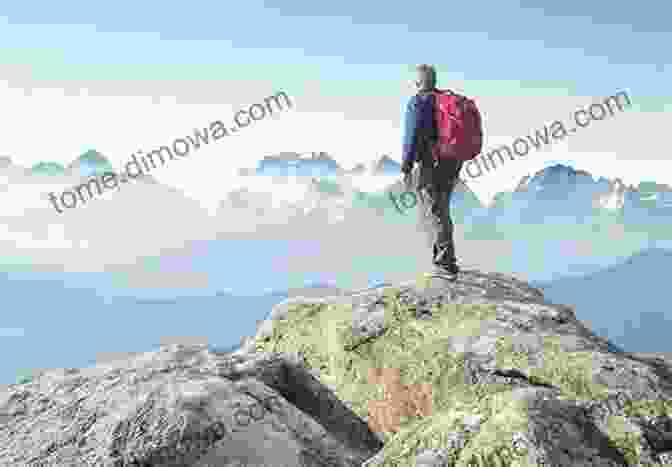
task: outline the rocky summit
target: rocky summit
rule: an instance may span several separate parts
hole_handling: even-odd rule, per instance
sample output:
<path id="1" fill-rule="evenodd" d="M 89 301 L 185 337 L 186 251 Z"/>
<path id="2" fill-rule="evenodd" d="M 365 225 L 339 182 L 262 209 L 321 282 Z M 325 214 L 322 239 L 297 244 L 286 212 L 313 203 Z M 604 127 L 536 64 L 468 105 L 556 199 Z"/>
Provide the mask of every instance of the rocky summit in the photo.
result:
<path id="1" fill-rule="evenodd" d="M 262 466 L 273 467 L 298 466 L 635 466 L 672 464 L 672 361 L 660 356 L 623 352 L 592 332 L 570 307 L 547 302 L 539 290 L 500 274 L 464 271 L 455 283 L 421 276 L 417 281 L 320 298 L 292 298 L 276 306 L 236 353 L 218 352 L 204 345 L 164 346 L 155 351 L 88 368 L 44 372 L 32 380 L 7 387 L 0 392 L 0 466 Z"/>

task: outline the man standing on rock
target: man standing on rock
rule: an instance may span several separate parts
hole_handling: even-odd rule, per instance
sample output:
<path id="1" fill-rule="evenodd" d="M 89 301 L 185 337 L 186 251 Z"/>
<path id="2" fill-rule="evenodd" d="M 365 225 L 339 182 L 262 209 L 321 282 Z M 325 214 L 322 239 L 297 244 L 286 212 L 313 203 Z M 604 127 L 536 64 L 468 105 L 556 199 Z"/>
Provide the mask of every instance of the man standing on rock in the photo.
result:
<path id="1" fill-rule="evenodd" d="M 415 84 L 418 92 L 409 101 L 406 108 L 402 155 L 402 171 L 404 175 L 404 184 L 407 190 L 414 189 L 420 201 L 419 207 L 421 222 L 430 235 L 433 251 L 433 262 L 437 274 L 455 280 L 459 271 L 455 254 L 452 223 L 449 210 L 450 199 L 458 180 L 463 163 L 476 157 L 482 149 L 482 130 L 480 113 L 472 100 L 448 90 L 443 91 L 436 88 L 436 72 L 433 66 L 423 64 L 416 67 L 417 77 Z M 419 165 L 414 169 L 415 161 Z"/>

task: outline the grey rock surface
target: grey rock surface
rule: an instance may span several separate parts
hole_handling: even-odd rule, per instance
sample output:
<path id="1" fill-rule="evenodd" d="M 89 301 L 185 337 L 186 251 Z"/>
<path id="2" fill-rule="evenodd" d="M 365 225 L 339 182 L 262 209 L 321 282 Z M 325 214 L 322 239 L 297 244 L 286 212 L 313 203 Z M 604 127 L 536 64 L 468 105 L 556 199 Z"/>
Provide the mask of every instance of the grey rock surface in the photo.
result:
<path id="1" fill-rule="evenodd" d="M 9 386 L 0 393 L 0 466 L 191 466 L 195 467 L 245 465 L 282 466 L 359 466 L 381 448 L 381 443 L 367 426 L 310 373 L 297 355 L 259 354 L 237 357 L 215 354 L 205 346 L 171 345 L 127 359 L 79 370 L 58 370 L 44 373 L 30 383 Z"/>

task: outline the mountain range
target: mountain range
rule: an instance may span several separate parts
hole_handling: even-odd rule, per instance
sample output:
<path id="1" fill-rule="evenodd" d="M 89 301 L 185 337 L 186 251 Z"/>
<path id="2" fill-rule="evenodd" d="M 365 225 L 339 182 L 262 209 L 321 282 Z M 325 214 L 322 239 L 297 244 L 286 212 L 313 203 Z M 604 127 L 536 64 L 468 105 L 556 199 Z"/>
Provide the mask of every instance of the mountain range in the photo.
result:
<path id="1" fill-rule="evenodd" d="M 27 174 L 40 175 L 62 175 L 71 176 L 88 177 L 114 171 L 114 169 L 107 158 L 97 151 L 92 149 L 86 151 L 66 166 L 52 161 L 40 162 L 34 165 L 30 169 L 26 169 Z M 7 159 L 7 164 L 11 163 L 11 160 Z"/>
<path id="2" fill-rule="evenodd" d="M 258 164 L 256 168 L 244 168 L 239 171 L 240 175 L 294 176 L 322 177 L 326 176 L 367 174 L 372 175 L 399 175 L 402 166 L 386 154 L 371 162 L 368 167 L 360 162 L 349 171 L 341 167 L 336 160 L 324 152 L 299 153 L 295 152 L 282 152 L 275 155 L 265 156 Z"/>
<path id="3" fill-rule="evenodd" d="M 663 224 L 668 223 L 672 210 L 672 187 L 654 182 L 641 182 L 638 186 L 626 185 L 618 178 L 611 180 L 600 176 L 596 181 L 590 173 L 561 164 L 557 164 L 543 169 L 532 176 L 525 176 L 513 192 L 497 194 L 488 214 L 500 221 L 525 224 L 576 222 L 586 222 L 593 217 L 605 214 L 611 215 L 626 223 L 650 223 Z"/>
<path id="4" fill-rule="evenodd" d="M 666 295 L 669 273 L 672 269 L 672 249 L 651 248 L 640 251 L 619 263 L 586 275 L 559 278 L 551 281 L 531 282 L 534 287 L 540 288 L 548 299 L 556 303 L 566 303 L 575 307 L 578 316 L 585 322 L 604 322 L 604 326 L 595 328 L 615 342 L 627 348 L 636 348 L 642 352 L 655 352 L 672 334 L 672 323 L 667 315 L 669 308 L 669 299 Z M 599 316 L 605 309 L 611 311 L 611 318 L 608 322 Z"/>
<path id="5" fill-rule="evenodd" d="M 30 167 L 25 167 L 14 163 L 9 156 L 0 157 L 0 169 L 9 169 L 25 175 L 50 176 L 62 176 L 80 178 L 88 178 L 94 176 L 100 176 L 107 172 L 118 172 L 124 168 L 115 169 L 107 158 L 101 153 L 93 149 L 86 151 L 74 159 L 67 165 L 51 161 L 41 161 Z M 157 182 L 151 175 L 146 173 L 138 178 L 146 182 Z"/>
<path id="6" fill-rule="evenodd" d="M 592 218 L 606 215 L 620 221 L 632 223 L 649 223 L 665 226 L 672 213 L 672 187 L 648 181 L 642 182 L 636 186 L 624 184 L 621 179 L 596 178 L 586 171 L 575 169 L 567 165 L 557 164 L 545 168 L 532 175 L 524 176 L 514 191 L 498 193 L 492 205 L 486 208 L 467 186 L 460 186 L 454 202 L 457 210 L 465 215 L 465 220 L 473 222 L 535 224 L 542 223 L 587 222 Z M 350 170 L 343 169 L 334 159 L 324 152 L 310 153 L 309 157 L 299 153 L 284 153 L 263 158 L 255 169 L 245 169 L 240 172 L 247 175 L 293 175 L 314 177 L 352 175 L 379 175 L 400 176 L 401 165 L 387 155 L 382 156 L 367 166 L 360 163 Z M 393 190 L 398 190 L 400 186 L 389 186 Z"/>
<path id="7" fill-rule="evenodd" d="M 459 222 L 497 224 L 586 223 L 605 216 L 612 220 L 628 224 L 645 224 L 664 229 L 669 227 L 672 214 L 672 187 L 651 181 L 643 181 L 636 186 L 624 184 L 621 179 L 596 178 L 590 173 L 559 163 L 524 177 L 513 191 L 498 193 L 490 206 L 484 206 L 466 184 L 459 183 L 453 200 L 455 213 Z M 264 157 L 255 168 L 240 169 L 239 175 L 297 176 L 318 179 L 307 184 L 315 190 L 334 197 L 356 192 L 385 194 L 402 190 L 400 180 L 393 180 L 372 191 L 351 186 L 349 191 L 347 179 L 357 175 L 399 177 L 401 165 L 388 155 L 383 155 L 367 165 L 360 163 L 350 170 L 343 169 L 335 159 L 325 152 L 300 153 L 296 152 L 284 152 Z M 49 175 L 66 175 L 87 177 L 114 170 L 105 156 L 95 150 L 88 150 L 66 166 L 50 161 L 37 163 L 31 169 L 24 169 L 28 174 Z M 231 195 L 238 205 L 244 204 L 244 189 Z M 0 160 L 0 168 L 11 165 L 11 159 L 3 156 Z M 247 190 L 247 196 L 254 197 L 253 190 Z M 335 178 L 331 183 L 324 179 Z"/>
<path id="8" fill-rule="evenodd" d="M 471 232 L 471 238 L 497 238 L 503 235 L 518 235 L 521 229 L 538 229 L 545 225 L 554 225 L 562 229 L 615 229 L 649 236 L 651 244 L 672 242 L 672 187 L 650 181 L 641 182 L 636 186 L 624 184 L 621 179 L 596 178 L 592 174 L 566 165 L 556 164 L 522 178 L 514 190 L 497 193 L 491 205 L 484 205 L 466 183 L 459 182 L 452 198 L 451 213 L 455 221 Z M 243 217 L 251 216 L 262 222 L 278 223 L 309 216 L 314 222 L 342 222 L 348 214 L 359 208 L 371 208 L 378 214 L 398 219 L 398 212 L 388 195 L 404 192 L 400 177 L 400 164 L 386 154 L 368 164 L 359 163 L 350 170 L 343 169 L 335 159 L 325 152 L 300 153 L 284 152 L 262 158 L 256 167 L 240 170 L 240 175 L 251 177 L 250 183 L 231 190 L 219 202 L 220 213 L 232 208 Z M 65 166 L 51 161 L 40 162 L 29 168 L 14 165 L 9 157 L 0 158 L 0 170 L 26 175 L 65 176 L 81 179 L 113 170 L 112 166 L 102 153 L 92 149 L 84 153 Z M 289 190 L 281 179 L 295 175 L 289 198 L 279 192 Z M 142 181 L 158 183 L 150 174 L 145 174 Z M 576 235 L 586 237 L 592 234 L 582 231 Z"/>

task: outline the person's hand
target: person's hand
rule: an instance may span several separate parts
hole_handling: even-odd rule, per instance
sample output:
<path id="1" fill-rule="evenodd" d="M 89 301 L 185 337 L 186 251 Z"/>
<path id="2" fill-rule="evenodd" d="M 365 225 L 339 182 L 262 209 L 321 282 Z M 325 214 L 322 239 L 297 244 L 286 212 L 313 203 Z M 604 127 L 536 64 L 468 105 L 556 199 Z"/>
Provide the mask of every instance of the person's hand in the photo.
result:
<path id="1" fill-rule="evenodd" d="M 409 171 L 403 173 L 403 182 L 404 188 L 408 191 L 410 191 L 412 183 L 412 173 Z"/>

